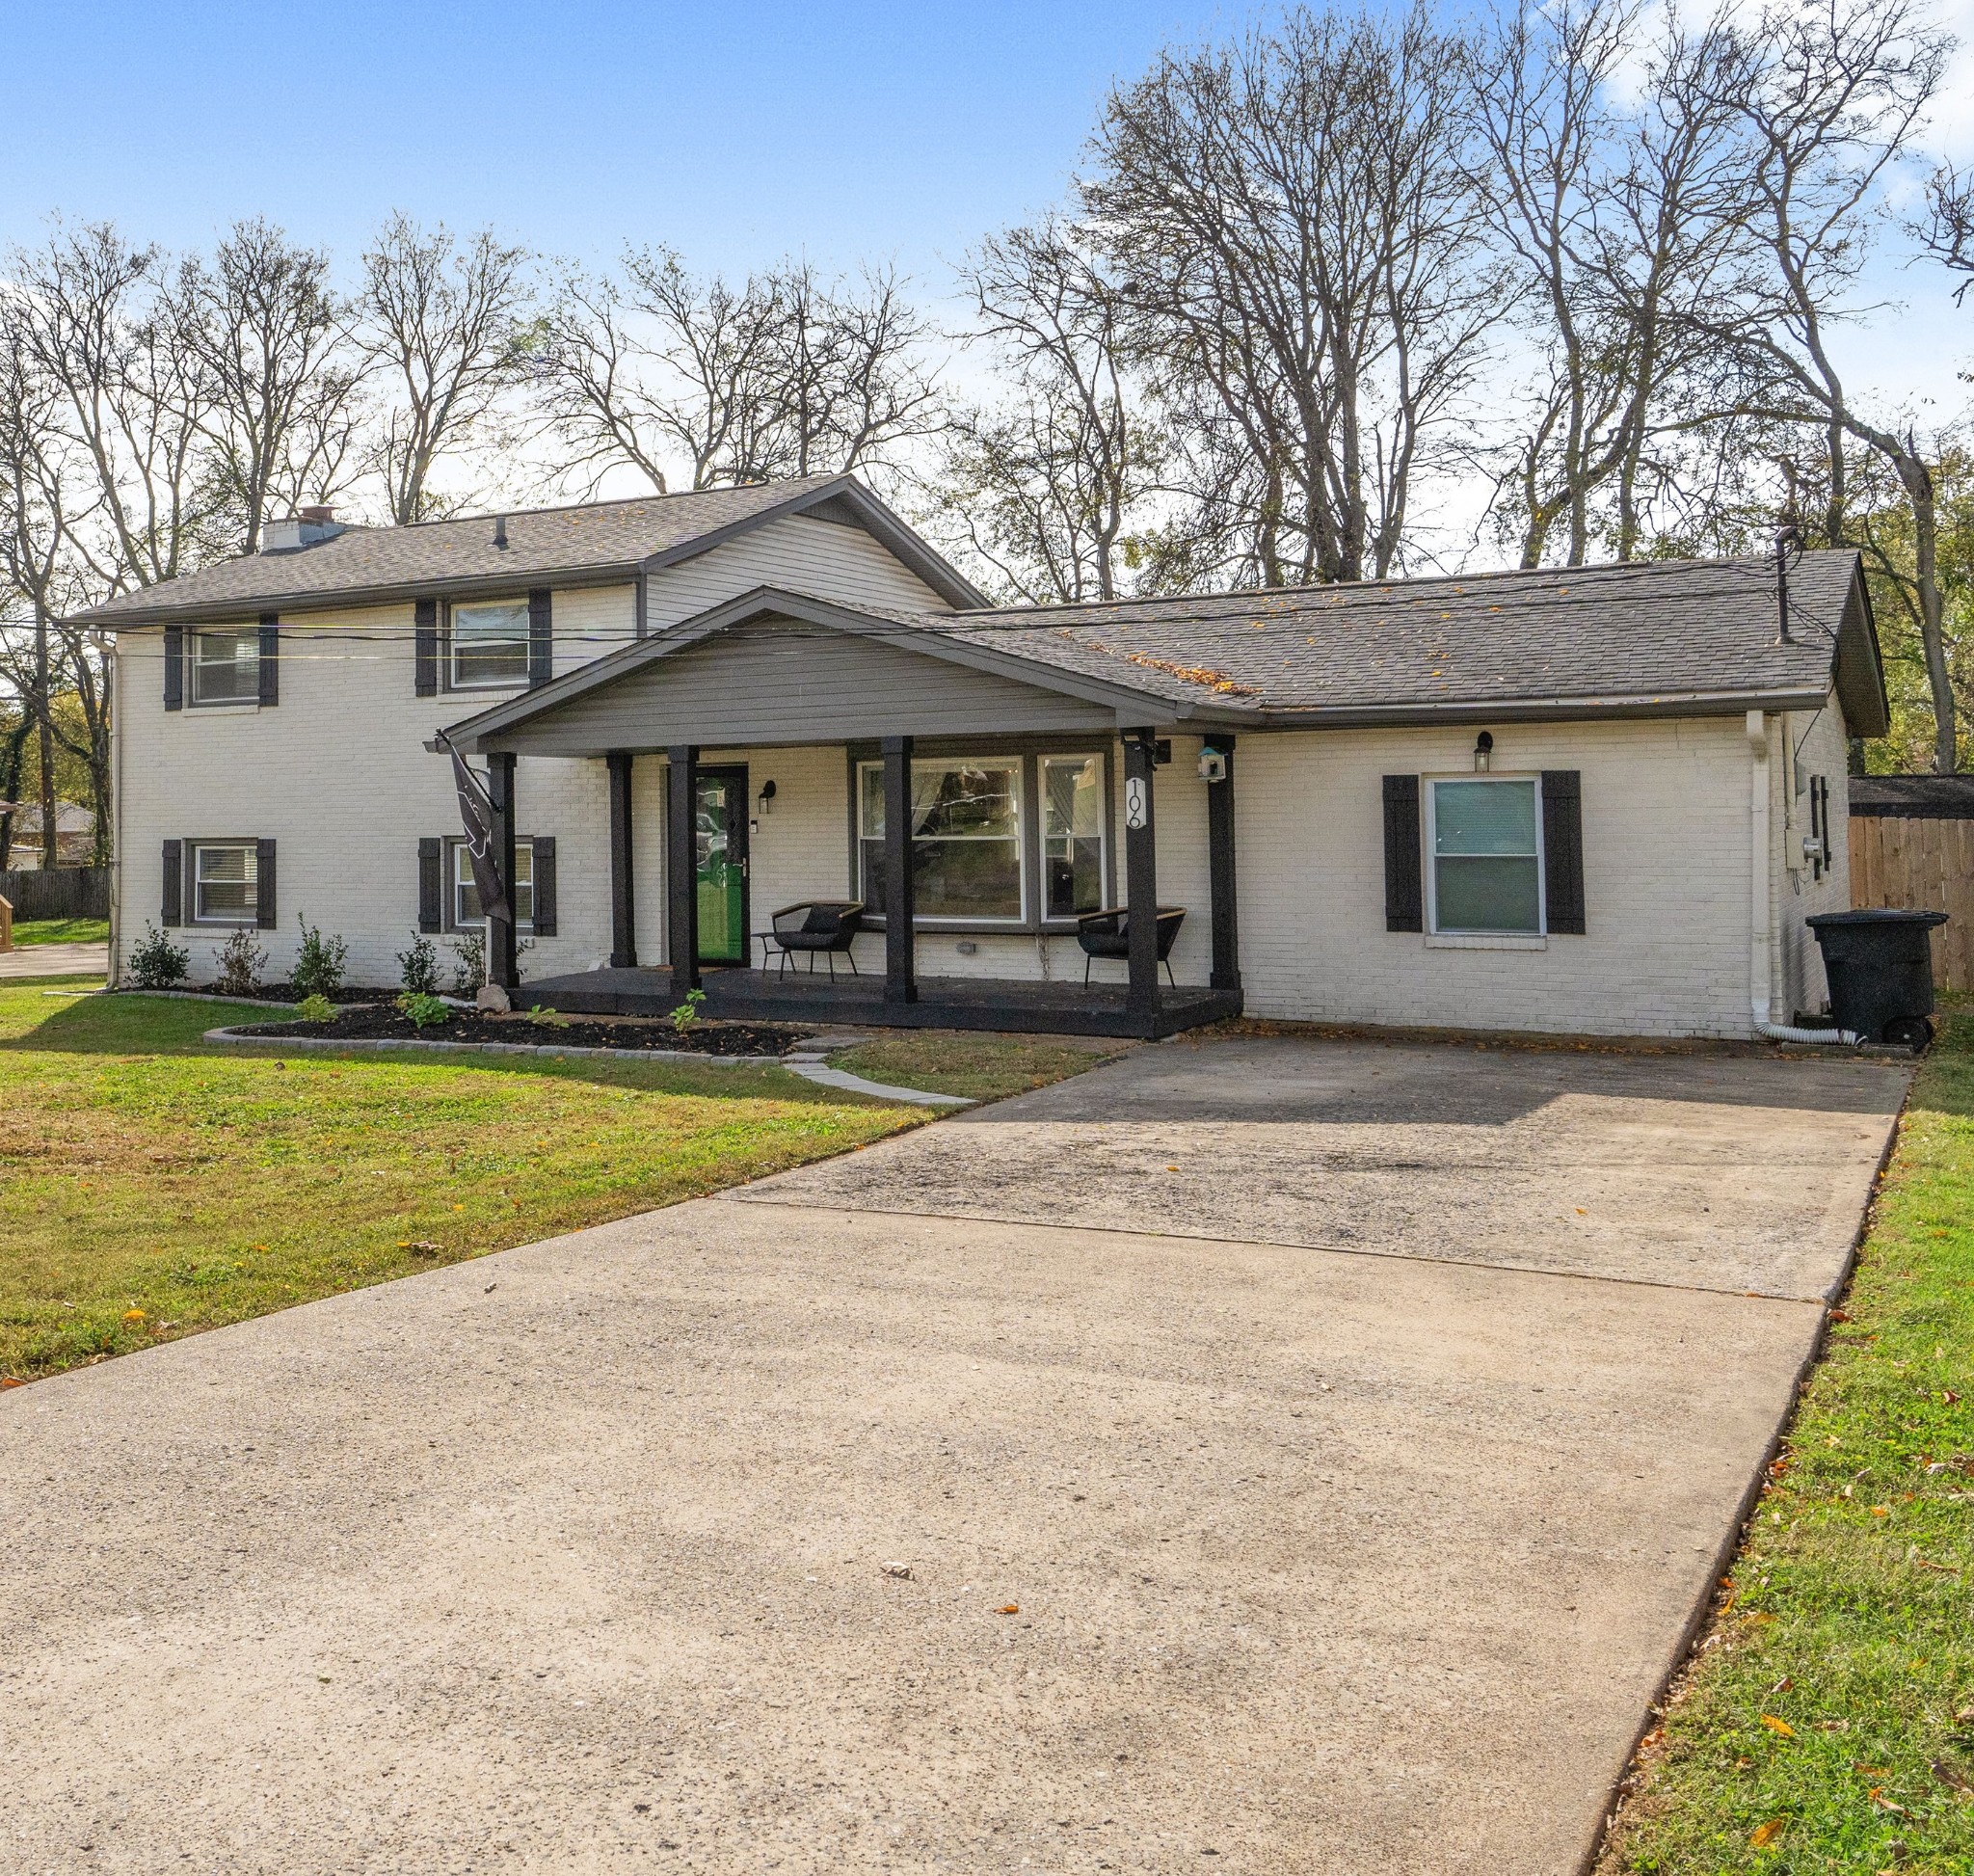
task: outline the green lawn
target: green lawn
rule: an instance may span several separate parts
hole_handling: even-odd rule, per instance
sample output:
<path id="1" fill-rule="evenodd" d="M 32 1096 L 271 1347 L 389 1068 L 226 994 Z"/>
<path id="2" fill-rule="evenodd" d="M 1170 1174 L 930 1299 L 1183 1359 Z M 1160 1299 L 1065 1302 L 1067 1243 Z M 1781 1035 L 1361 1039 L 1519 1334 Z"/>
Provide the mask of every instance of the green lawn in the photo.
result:
<path id="1" fill-rule="evenodd" d="M 18 948 L 67 943 L 106 943 L 109 935 L 108 920 L 76 918 L 14 922 L 13 928 L 13 943 Z"/>
<path id="2" fill-rule="evenodd" d="M 986 1099 L 1043 1085 L 1080 1072 L 1135 1046 L 1119 1039 L 1095 1039 L 1082 1043 L 952 1032 L 895 1032 L 832 1058 L 831 1064 L 878 1083 Z"/>
<path id="3" fill-rule="evenodd" d="M 1974 1870 L 1974 1015 L 1957 1014 L 1920 1075 L 1859 1263 L 1699 1654 L 1645 1749 L 1640 1792 L 1628 1802 L 1600 1870 L 1714 1876 L 1720 1871 L 1921 1873 L 1962 1876 Z"/>
<path id="4" fill-rule="evenodd" d="M 200 1033 L 239 1011 L 192 1000 L 61 995 L 43 979 L 0 986 L 0 1377 L 20 1380 L 297 1302 L 692 1196 L 869 1141 L 925 1119 L 922 1112 L 826 1090 L 771 1067 L 716 1068 L 610 1060 L 292 1056 L 212 1049 Z M 1038 1073 L 1029 1044 L 1008 1043 L 997 1083 L 990 1041 L 964 1064 L 969 1090 L 1012 1092 Z M 1054 1070 L 1069 1073 L 1095 1059 L 1080 1055 Z"/>

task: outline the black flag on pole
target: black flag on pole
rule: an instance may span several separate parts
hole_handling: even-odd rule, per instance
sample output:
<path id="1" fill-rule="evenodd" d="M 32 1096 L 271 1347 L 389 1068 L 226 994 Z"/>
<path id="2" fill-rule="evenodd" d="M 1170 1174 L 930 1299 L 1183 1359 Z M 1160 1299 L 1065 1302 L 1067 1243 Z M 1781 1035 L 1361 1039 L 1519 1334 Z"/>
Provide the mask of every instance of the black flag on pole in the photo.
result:
<path id="1" fill-rule="evenodd" d="M 438 737 L 450 754 L 467 845 L 483 916 L 508 923 L 513 919 L 494 846 L 496 812 L 487 790 L 441 729 Z"/>

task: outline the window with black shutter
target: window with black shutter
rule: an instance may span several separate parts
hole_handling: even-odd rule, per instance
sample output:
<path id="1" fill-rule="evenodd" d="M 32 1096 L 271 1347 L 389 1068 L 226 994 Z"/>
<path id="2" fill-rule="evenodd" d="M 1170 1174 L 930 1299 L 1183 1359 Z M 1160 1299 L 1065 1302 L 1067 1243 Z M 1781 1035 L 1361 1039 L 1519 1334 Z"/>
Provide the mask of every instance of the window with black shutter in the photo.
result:
<path id="1" fill-rule="evenodd" d="M 278 924 L 276 881 L 276 841 L 269 839 L 256 841 L 256 925 L 262 929 L 274 929 Z"/>
<path id="2" fill-rule="evenodd" d="M 1545 890 L 1545 925 L 1549 934 L 1585 935 L 1587 927 L 1584 870 L 1580 770 L 1543 770 L 1540 775 Z"/>
<path id="3" fill-rule="evenodd" d="M 414 690 L 419 697 L 437 695 L 440 687 L 440 639 L 438 601 L 429 599 L 414 602 Z"/>
<path id="4" fill-rule="evenodd" d="M 528 683 L 531 688 L 547 683 L 553 675 L 552 595 L 548 589 L 534 589 L 528 593 Z"/>
<path id="5" fill-rule="evenodd" d="M 1421 847 L 1420 779 L 1415 773 L 1383 776 L 1382 781 L 1384 831 L 1386 928 L 1390 931 L 1418 932 L 1423 931 L 1423 902 Z"/>
<path id="6" fill-rule="evenodd" d="M 443 928 L 445 885 L 444 878 L 444 840 L 440 837 L 421 837 L 417 844 L 417 923 L 420 933 L 437 933 Z"/>
<path id="7" fill-rule="evenodd" d="M 270 613 L 261 615 L 258 626 L 258 703 L 263 709 L 279 705 L 279 616 Z"/>
<path id="8" fill-rule="evenodd" d="M 163 867 L 160 924 L 167 928 L 183 925 L 183 894 L 184 882 L 183 841 L 173 839 L 163 841 Z"/>
<path id="9" fill-rule="evenodd" d="M 167 627 L 163 632 L 164 654 L 163 703 L 167 710 L 182 710 L 184 697 L 184 633 L 180 627 Z"/>
<path id="10" fill-rule="evenodd" d="M 556 844 L 553 837 L 534 836 L 530 843 L 532 854 L 532 932 L 537 937 L 556 936 Z"/>

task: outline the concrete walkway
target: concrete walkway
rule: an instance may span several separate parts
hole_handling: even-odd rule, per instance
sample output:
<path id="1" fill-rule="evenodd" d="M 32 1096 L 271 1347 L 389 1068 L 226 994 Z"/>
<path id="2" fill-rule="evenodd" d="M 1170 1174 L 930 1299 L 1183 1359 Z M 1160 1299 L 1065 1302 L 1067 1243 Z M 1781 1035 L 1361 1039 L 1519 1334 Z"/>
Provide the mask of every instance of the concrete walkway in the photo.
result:
<path id="1" fill-rule="evenodd" d="M 1892 1066 L 1280 1044 L 1170 1045 L 810 1171 L 164 1347 L 0 1397 L 1 1864 L 24 1870 L 1061 1871 L 1565 1872 L 1579 1868 L 1650 1699 L 1704 1595 L 1813 1340 L 1906 1082 Z"/>
<path id="2" fill-rule="evenodd" d="M 21 946 L 0 954 L 0 981 L 5 979 L 108 973 L 108 948 L 106 942 Z"/>

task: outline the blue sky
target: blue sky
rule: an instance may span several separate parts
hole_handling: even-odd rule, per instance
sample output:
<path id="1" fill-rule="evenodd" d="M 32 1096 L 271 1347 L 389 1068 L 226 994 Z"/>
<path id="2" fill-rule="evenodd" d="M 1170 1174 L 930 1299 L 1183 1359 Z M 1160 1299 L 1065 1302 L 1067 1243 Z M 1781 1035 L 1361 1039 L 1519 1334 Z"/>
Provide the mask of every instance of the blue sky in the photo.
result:
<path id="1" fill-rule="evenodd" d="M 0 86 L 0 243 L 32 238 L 50 210 L 117 222 L 173 247 L 200 244 L 236 216 L 263 212 L 300 237 L 350 254 L 391 207 L 465 228 L 489 223 L 537 248 L 602 260 L 627 239 L 670 241 L 698 265 L 736 269 L 801 250 L 832 265 L 881 257 L 931 278 L 983 232 L 1054 201 L 1110 80 L 1141 70 L 1163 42 L 1219 33 L 1251 12 L 1176 0 L 1003 0 L 1003 4 L 631 4 L 627 0 L 455 5 L 329 0 L 309 8 L 122 0 L 8 0 Z"/>
<path id="2" fill-rule="evenodd" d="M 1058 200 L 1107 86 L 1143 70 L 1164 43 L 1221 36 L 1256 18 L 1257 5 L 1199 0 L 1030 0 L 661 5 L 617 0 L 458 3 L 322 0 L 308 8 L 197 0 L 0 0 L 0 246 L 36 239 L 50 212 L 118 221 L 129 233 L 178 248 L 206 244 L 230 221 L 258 212 L 349 262 L 392 207 L 467 230 L 486 224 L 540 252 L 604 263 L 627 241 L 671 243 L 697 268 L 734 272 L 802 252 L 831 270 L 868 260 L 896 262 L 935 304 L 950 289 L 947 269 L 982 232 L 1024 219 Z M 1843 339 L 1852 366 L 1894 401 L 1958 399 L 1970 322 L 1935 271 L 1901 269 L 1887 256 L 1870 283 L 1875 297 L 1907 302 L 1894 345 L 1863 330 Z M 1974 147 L 1974 65 L 1964 52 L 1931 142 L 1964 158 Z M 1938 0 L 1941 16 L 1974 40 L 1974 0 Z"/>

